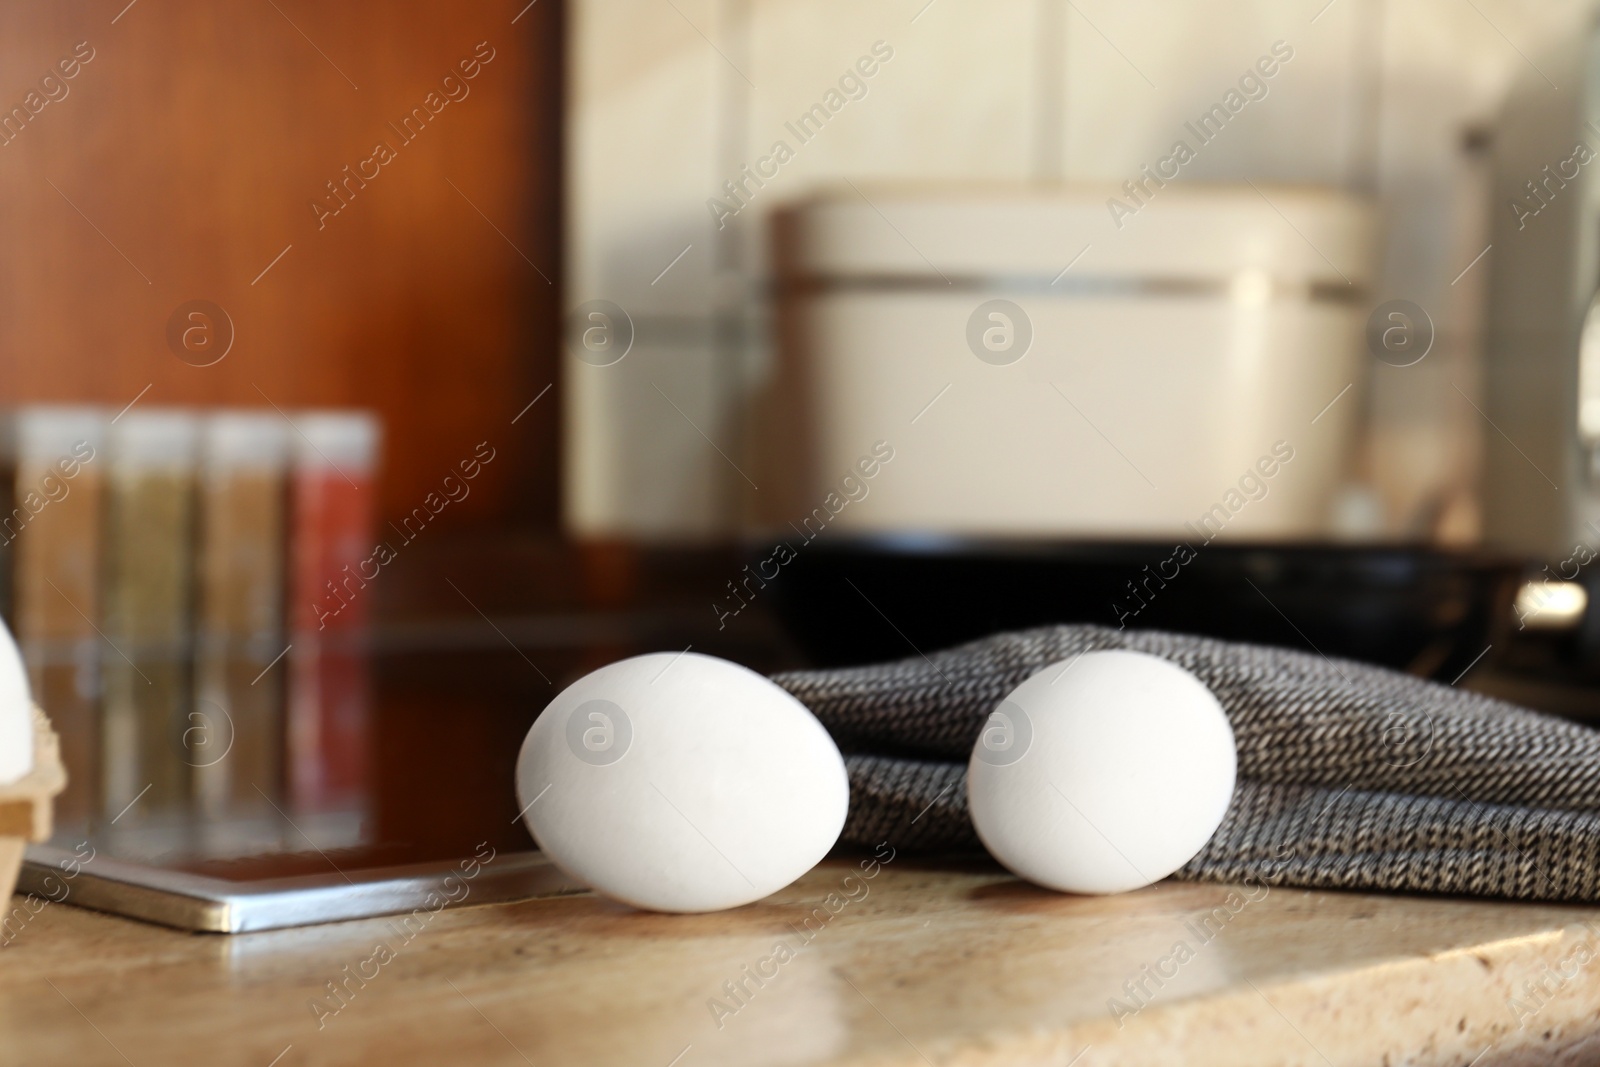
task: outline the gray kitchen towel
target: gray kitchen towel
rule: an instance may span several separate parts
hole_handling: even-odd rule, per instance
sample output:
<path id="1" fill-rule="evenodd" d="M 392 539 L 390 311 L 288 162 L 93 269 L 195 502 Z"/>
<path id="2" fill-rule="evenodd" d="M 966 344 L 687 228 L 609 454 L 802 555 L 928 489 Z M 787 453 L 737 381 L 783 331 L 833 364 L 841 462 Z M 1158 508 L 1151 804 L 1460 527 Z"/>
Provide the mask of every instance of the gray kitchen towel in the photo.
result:
<path id="1" fill-rule="evenodd" d="M 790 672 L 773 679 L 813 710 L 846 753 L 852 799 L 842 842 L 869 846 L 884 841 L 914 853 L 980 850 L 965 804 L 966 762 L 985 720 L 1012 688 L 1043 667 L 1091 650 L 1126 649 L 1152 654 L 1186 668 L 1211 689 L 1230 718 L 1238 746 L 1238 782 L 1223 822 L 1208 844 L 1174 877 L 1197 880 L 1450 893 L 1551 901 L 1600 901 L 1600 732 L 1468 692 L 1377 667 L 1308 653 L 1151 631 L 1120 631 L 1093 625 L 1062 625 L 994 636 L 942 652 L 857 668 Z"/>

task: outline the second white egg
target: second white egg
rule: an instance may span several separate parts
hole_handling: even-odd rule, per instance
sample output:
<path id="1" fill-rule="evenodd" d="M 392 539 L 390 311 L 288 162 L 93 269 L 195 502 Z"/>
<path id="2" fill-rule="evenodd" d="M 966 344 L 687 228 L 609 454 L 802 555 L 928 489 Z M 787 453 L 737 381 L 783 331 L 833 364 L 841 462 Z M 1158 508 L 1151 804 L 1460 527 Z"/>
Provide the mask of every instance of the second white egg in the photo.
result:
<path id="1" fill-rule="evenodd" d="M 1042 669 L 1015 688 L 988 719 L 969 760 L 968 800 L 977 833 L 992 855 L 1015 874 L 1046 887 L 1075 893 L 1102 894 L 1134 889 L 1167 877 L 1193 857 L 1217 830 L 1231 800 L 1236 771 L 1236 749 L 1231 727 L 1217 699 L 1193 674 L 1164 659 L 1130 650 L 1093 651 Z"/>

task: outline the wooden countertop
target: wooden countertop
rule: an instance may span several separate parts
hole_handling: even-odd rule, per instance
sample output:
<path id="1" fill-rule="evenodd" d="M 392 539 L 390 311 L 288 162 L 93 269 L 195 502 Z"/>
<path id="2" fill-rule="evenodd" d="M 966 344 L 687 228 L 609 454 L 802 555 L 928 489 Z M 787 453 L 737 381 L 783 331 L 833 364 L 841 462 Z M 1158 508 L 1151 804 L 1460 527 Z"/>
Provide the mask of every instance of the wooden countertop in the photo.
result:
<path id="1" fill-rule="evenodd" d="M 16 929 L 0 954 L 0 1065 L 131 1064 L 135 1067 L 468 1064 L 551 1067 L 698 1067 L 711 1064 L 1054 1064 L 1470 1064 L 1549 1062 L 1555 1048 L 1571 1049 L 1577 1063 L 1600 1050 L 1599 909 L 1174 883 L 1106 899 L 1055 895 L 1018 882 L 994 867 L 921 867 L 901 857 L 866 875 L 854 862 L 829 861 L 775 897 L 735 911 L 698 917 L 636 913 L 586 894 L 515 904 L 453 907 L 416 922 L 410 940 L 396 919 L 378 919 L 232 937 L 186 934 L 51 903 Z M 1526 995 L 1523 982 L 1543 980 L 1545 991 Z M 342 1003 L 330 994 L 328 983 L 345 983 Z"/>

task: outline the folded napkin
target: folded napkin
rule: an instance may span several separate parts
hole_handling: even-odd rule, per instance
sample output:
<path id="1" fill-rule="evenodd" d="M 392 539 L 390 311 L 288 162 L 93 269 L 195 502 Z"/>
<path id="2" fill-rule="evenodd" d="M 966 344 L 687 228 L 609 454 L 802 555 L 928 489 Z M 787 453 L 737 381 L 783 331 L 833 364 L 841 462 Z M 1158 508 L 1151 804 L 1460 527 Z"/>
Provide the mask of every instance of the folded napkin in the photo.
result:
<path id="1" fill-rule="evenodd" d="M 1485 697 L 1377 667 L 1306 653 L 1168 633 L 1063 625 L 994 636 L 943 652 L 865 667 L 785 673 L 773 678 L 815 712 L 846 754 L 852 797 L 842 842 L 869 846 L 885 841 L 907 851 L 952 852 L 981 849 L 966 804 L 966 761 L 987 717 L 1012 688 L 1045 666 L 1094 650 L 1125 649 L 1156 655 L 1189 670 L 1213 692 L 1232 724 L 1238 747 L 1238 780 L 1227 814 L 1209 843 L 1173 877 L 1198 880 L 1449 893 L 1550 901 L 1600 901 L 1600 732 Z"/>

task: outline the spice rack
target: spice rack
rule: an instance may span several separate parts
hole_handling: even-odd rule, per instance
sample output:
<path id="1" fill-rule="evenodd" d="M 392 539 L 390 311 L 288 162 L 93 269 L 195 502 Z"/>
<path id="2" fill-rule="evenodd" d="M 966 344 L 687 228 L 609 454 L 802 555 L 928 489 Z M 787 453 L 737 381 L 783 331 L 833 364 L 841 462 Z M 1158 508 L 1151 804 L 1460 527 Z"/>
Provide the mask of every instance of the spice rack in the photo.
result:
<path id="1" fill-rule="evenodd" d="M 0 411 L 0 606 L 24 657 L 35 702 L 50 711 L 71 785 L 55 803 L 55 819 L 63 828 L 98 825 L 128 812 L 119 829 L 133 831 L 149 816 L 219 815 L 275 804 L 297 811 L 330 811 L 358 792 L 365 765 L 366 691 L 359 649 L 372 598 L 363 595 L 333 623 L 322 624 L 313 611 L 373 549 L 381 426 L 371 412 L 140 406 L 119 412 L 95 407 L 36 405 Z"/>

